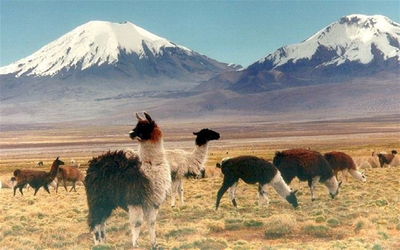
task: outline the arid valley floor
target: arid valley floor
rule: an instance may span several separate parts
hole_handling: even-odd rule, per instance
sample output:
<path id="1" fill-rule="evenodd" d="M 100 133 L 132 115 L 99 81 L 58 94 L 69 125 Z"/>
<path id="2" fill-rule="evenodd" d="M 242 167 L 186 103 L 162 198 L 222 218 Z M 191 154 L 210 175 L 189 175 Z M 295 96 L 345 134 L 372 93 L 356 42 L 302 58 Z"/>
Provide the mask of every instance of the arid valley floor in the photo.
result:
<path id="1" fill-rule="evenodd" d="M 324 153 L 335 150 L 344 152 L 352 156 L 370 156 L 373 151 L 400 150 L 400 115 L 393 116 L 340 120 L 305 122 L 269 122 L 247 119 L 243 121 L 173 124 L 156 120 L 164 133 L 165 148 L 179 148 L 191 151 L 194 146 L 194 137 L 192 133 L 206 127 L 221 133 L 221 140 L 209 142 L 209 158 L 206 164 L 208 178 L 184 180 L 186 206 L 170 208 L 168 199 L 160 209 L 156 227 L 158 244 L 164 249 L 400 249 L 400 186 L 399 167 L 383 168 L 367 168 L 363 170 L 368 179 L 364 184 L 352 178 L 343 183 L 339 196 L 331 200 L 326 189 L 321 183 L 317 187 L 317 198 L 313 203 L 306 182 L 293 181 L 290 185 L 292 189 L 298 189 L 299 208 L 295 209 L 285 201 L 270 187 L 269 194 L 270 202 L 269 207 L 258 207 L 257 186 L 239 182 L 236 193 L 238 208 L 233 207 L 226 193 L 222 199 L 219 210 L 215 211 L 216 194 L 222 183 L 222 178 L 215 167 L 215 163 L 228 156 L 253 155 L 272 160 L 275 151 L 293 148 L 310 148 Z M 62 188 L 57 194 L 52 188 L 50 195 L 41 188 L 35 197 L 32 190 L 25 190 L 23 197 L 18 193 L 14 198 L 11 189 L 0 189 L 0 249 L 131 249 L 130 226 L 127 213 L 121 209 L 115 210 L 107 223 L 107 245 L 93 247 L 93 241 L 86 222 L 88 212 L 84 186 L 77 186 L 77 192 L 66 193 Z M 109 126 L 73 126 L 69 124 L 58 124 L 14 127 L 2 126 L 0 138 L 0 175 L 2 179 L 10 177 L 16 168 L 30 168 L 48 171 L 53 160 L 58 156 L 68 164 L 72 158 L 80 165 L 84 173 L 89 160 L 103 152 L 130 147 L 136 150 L 137 142 L 129 139 L 128 133 L 135 125 L 132 119 L 132 124 Z M 145 250 L 150 247 L 147 226 L 143 224 L 139 243 Z M 36 167 L 38 161 L 44 161 L 44 167 Z"/>

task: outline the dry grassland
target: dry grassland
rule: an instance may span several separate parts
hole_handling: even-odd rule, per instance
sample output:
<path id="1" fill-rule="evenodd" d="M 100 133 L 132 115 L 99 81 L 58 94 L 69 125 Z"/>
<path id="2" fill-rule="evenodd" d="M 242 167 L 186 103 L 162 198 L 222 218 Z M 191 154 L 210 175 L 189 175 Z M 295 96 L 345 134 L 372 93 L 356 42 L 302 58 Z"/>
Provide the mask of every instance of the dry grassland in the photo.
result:
<path id="1" fill-rule="evenodd" d="M 271 186 L 269 195 L 270 207 L 258 207 L 257 186 L 239 182 L 236 195 L 239 208 L 234 208 L 225 193 L 219 210 L 215 211 L 216 193 L 222 183 L 222 178 L 218 176 L 197 180 L 184 180 L 186 206 L 173 208 L 169 207 L 169 200 L 161 207 L 156 226 L 158 243 L 165 249 L 400 249 L 400 185 L 399 168 L 365 169 L 367 183 L 361 183 L 350 177 L 348 182 L 343 184 L 338 197 L 332 200 L 323 184 L 317 186 L 316 201 L 312 202 L 307 183 L 294 180 L 290 186 L 298 191 L 299 208 L 295 209 L 276 194 Z M 35 197 L 32 190 L 13 196 L 10 189 L 0 189 L 0 249 L 131 249 L 130 226 L 127 213 L 120 209 L 114 211 L 107 223 L 107 244 L 93 248 L 93 240 L 86 223 L 88 211 L 84 186 L 77 186 L 77 192 L 66 193 L 62 188 L 57 194 L 53 189 L 49 195 L 42 188 Z M 346 121 L 323 123 L 269 124 L 263 123 L 239 125 L 235 124 L 210 124 L 206 126 L 221 133 L 221 139 L 211 143 L 207 165 L 208 171 L 215 171 L 215 163 L 224 157 L 248 154 L 271 159 L 276 150 L 298 147 L 310 147 L 323 153 L 332 150 L 339 150 L 354 156 L 370 155 L 373 150 L 383 150 L 400 149 L 400 135 L 398 118 L 382 122 L 377 120 Z M 27 167 L 48 170 L 56 156 L 67 162 L 73 158 L 86 169 L 88 160 L 102 152 L 128 146 L 135 148 L 137 144 L 126 138 L 131 126 L 116 126 L 105 128 L 84 128 L 77 130 L 53 127 L 44 129 L 2 131 L 0 146 L 0 177 L 8 177 L 15 168 Z M 166 124 L 164 128 L 166 147 L 191 149 L 195 138 L 190 133 L 203 127 L 179 128 Z M 147 226 L 143 225 L 139 243 L 145 249 L 150 247 Z M 45 162 L 43 169 L 34 166 L 39 159 Z"/>

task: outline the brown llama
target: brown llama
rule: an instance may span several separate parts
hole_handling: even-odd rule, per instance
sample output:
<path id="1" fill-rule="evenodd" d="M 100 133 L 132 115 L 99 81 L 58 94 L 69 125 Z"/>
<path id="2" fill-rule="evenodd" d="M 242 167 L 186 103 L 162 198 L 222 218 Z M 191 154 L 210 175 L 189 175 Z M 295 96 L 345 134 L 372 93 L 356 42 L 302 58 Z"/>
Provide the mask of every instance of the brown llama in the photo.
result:
<path id="1" fill-rule="evenodd" d="M 22 188 L 27 184 L 28 184 L 35 189 L 34 196 L 42 186 L 48 193 L 50 193 L 48 186 L 55 179 L 58 173 L 59 167 L 60 165 L 64 165 L 63 161 L 59 160 L 58 156 L 51 166 L 50 172 L 43 171 L 39 171 L 27 169 L 17 169 L 14 171 L 14 175 L 16 178 L 17 183 L 14 187 L 14 197 L 18 188 L 22 196 L 23 195 Z"/>
<path id="2" fill-rule="evenodd" d="M 347 172 L 351 174 L 357 180 L 365 182 L 366 178 L 364 174 L 357 171 L 357 169 L 356 165 L 353 160 L 350 156 L 342 152 L 333 151 L 328 153 L 324 154 L 325 159 L 327 160 L 335 174 L 336 178 L 338 178 L 338 172 L 342 172 L 342 175 L 347 182 Z"/>
<path id="3" fill-rule="evenodd" d="M 56 188 L 56 192 L 58 192 L 58 188 L 62 180 L 65 189 L 68 193 L 67 186 L 67 182 L 72 182 L 72 186 L 69 192 L 73 190 L 76 192 L 76 182 L 79 181 L 84 182 L 84 178 L 85 178 L 81 171 L 77 168 L 75 167 L 65 166 L 59 168 L 59 172 L 57 176 L 58 178 L 57 186 Z"/>
<path id="4" fill-rule="evenodd" d="M 392 150 L 391 153 L 391 154 L 378 153 L 377 155 L 379 159 L 380 166 L 382 169 L 385 165 L 390 166 L 394 159 L 395 159 L 397 152 L 396 150 Z"/>
<path id="5" fill-rule="evenodd" d="M 327 188 L 332 199 L 338 194 L 341 183 L 338 183 L 336 178 L 333 173 L 331 166 L 319 152 L 305 149 L 293 149 L 274 153 L 276 154 L 273 160 L 273 164 L 277 167 L 286 183 L 289 184 L 296 176 L 301 181 L 308 181 L 308 185 L 311 191 L 312 201 L 316 200 L 314 195 L 316 184 L 319 182 L 323 183 Z"/>
<path id="6" fill-rule="evenodd" d="M 171 181 L 170 168 L 165 158 L 163 142 L 163 138 L 161 130 L 155 122 L 148 114 L 144 112 L 145 120 L 136 114 L 138 121 L 137 126 L 129 133 L 130 139 L 139 141 L 139 149 L 137 155 L 121 151 L 115 152 L 110 152 L 94 158 L 90 161 L 85 180 L 86 193 L 89 211 L 88 224 L 90 228 L 94 233 L 94 240 L 95 244 L 104 243 L 106 239 L 105 222 L 115 208 L 120 207 L 129 213 L 131 227 L 133 247 L 137 247 L 140 230 L 143 220 L 147 221 L 151 244 L 153 248 L 157 248 L 156 239 L 155 226 L 158 210 L 165 200 L 171 187 Z"/>

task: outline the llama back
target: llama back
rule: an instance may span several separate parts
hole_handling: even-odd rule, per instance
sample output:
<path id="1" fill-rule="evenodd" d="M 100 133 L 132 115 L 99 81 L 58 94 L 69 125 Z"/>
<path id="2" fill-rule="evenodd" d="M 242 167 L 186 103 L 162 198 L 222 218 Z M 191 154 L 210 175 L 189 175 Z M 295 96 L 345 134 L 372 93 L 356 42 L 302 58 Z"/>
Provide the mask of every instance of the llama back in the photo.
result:
<path id="1" fill-rule="evenodd" d="M 263 159 L 257 157 L 251 156 L 241 156 L 233 158 L 226 161 L 226 163 L 221 165 L 222 172 L 226 175 L 227 174 L 232 174 L 235 176 L 240 176 L 244 181 L 255 182 L 259 182 L 261 177 L 261 183 L 270 183 L 275 176 L 277 172 L 277 168 L 269 162 Z M 253 179 L 253 178 L 257 177 L 257 180 Z"/>
<path id="2" fill-rule="evenodd" d="M 190 154 L 189 152 L 183 150 L 177 149 L 173 149 L 175 150 L 165 150 L 165 153 L 166 159 L 170 167 L 171 173 L 173 180 L 175 176 L 184 176 L 186 173 L 187 168 L 188 164 L 187 159 Z"/>
<path id="3" fill-rule="evenodd" d="M 67 181 L 73 180 L 84 181 L 85 176 L 82 173 L 79 169 L 75 167 L 70 167 L 66 166 L 64 167 L 60 167 L 59 170 L 58 177 L 61 178 L 64 176 L 65 176 Z"/>
<path id="4" fill-rule="evenodd" d="M 150 186 L 150 182 L 144 175 L 140 168 L 141 164 L 138 157 L 126 157 L 123 151 L 119 151 L 115 152 L 108 152 L 100 156 L 93 158 L 89 163 L 89 165 L 85 179 L 85 186 L 91 188 L 86 188 L 87 193 L 88 203 L 95 207 L 105 207 L 111 209 L 105 209 L 108 211 L 113 209 L 119 206 L 125 210 L 127 210 L 127 206 L 126 201 L 129 200 L 131 205 L 144 205 L 149 206 L 150 202 L 150 197 L 147 196 Z M 90 213 L 89 215 L 89 225 L 92 230 L 94 228 L 96 220 Z"/>
<path id="5" fill-rule="evenodd" d="M 340 171 L 345 169 L 349 169 L 356 170 L 356 166 L 352 158 L 348 155 L 344 153 L 340 152 L 332 151 L 334 152 L 331 152 L 324 154 L 325 159 L 327 160 L 333 170 Z"/>
<path id="6" fill-rule="evenodd" d="M 319 152 L 303 149 L 293 149 L 276 153 L 273 161 L 275 165 L 284 176 L 283 176 L 286 182 L 290 182 L 293 178 L 297 176 L 301 181 L 307 180 L 307 177 L 313 175 L 320 176 L 320 181 L 323 182 L 333 176 L 332 169 L 329 164 L 325 159 Z"/>

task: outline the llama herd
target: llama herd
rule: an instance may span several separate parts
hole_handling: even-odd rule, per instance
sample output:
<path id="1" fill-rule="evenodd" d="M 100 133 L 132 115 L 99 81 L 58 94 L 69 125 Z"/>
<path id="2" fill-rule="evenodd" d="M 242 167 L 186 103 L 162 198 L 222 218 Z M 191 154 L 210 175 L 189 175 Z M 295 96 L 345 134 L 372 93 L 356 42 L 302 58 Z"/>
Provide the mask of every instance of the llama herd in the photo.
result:
<path id="1" fill-rule="evenodd" d="M 128 149 L 107 152 L 90 160 L 85 177 L 77 167 L 67 167 L 58 157 L 53 163 L 49 172 L 24 169 L 16 169 L 9 185 L 13 187 L 14 197 L 18 188 L 22 196 L 22 190 L 28 183 L 34 190 L 34 196 L 42 186 L 50 194 L 48 187 L 57 177 L 58 181 L 56 191 L 61 182 L 67 192 L 66 182 L 72 182 L 72 187 L 69 191 L 75 190 L 75 184 L 79 181 L 84 183 L 86 191 L 88 210 L 88 225 L 93 234 L 94 244 L 104 243 L 106 239 L 106 221 L 114 209 L 118 207 L 128 212 L 131 227 L 132 241 L 132 246 L 137 248 L 141 225 L 146 220 L 152 248 L 157 248 L 155 225 L 159 209 L 169 195 L 171 199 L 171 207 L 175 206 L 176 194 L 179 198 L 180 206 L 184 206 L 183 184 L 182 180 L 189 176 L 204 177 L 205 167 L 209 142 L 220 138 L 220 134 L 207 128 L 195 133 L 195 149 L 191 152 L 177 149 L 171 150 L 164 149 L 163 133 L 157 124 L 145 111 L 142 117 L 136 113 L 137 123 L 129 134 L 130 139 L 138 141 L 138 152 Z M 294 207 L 299 207 L 295 192 L 289 186 L 293 179 L 297 177 L 301 181 L 307 181 L 311 194 L 311 200 L 315 201 L 315 187 L 319 182 L 326 186 L 329 195 L 332 199 L 338 195 L 340 186 L 342 182 L 337 180 L 338 172 L 342 172 L 342 178 L 347 179 L 347 173 L 359 181 L 366 181 L 365 175 L 358 171 L 357 167 L 362 165 L 345 153 L 333 151 L 323 155 L 317 151 L 306 149 L 292 149 L 276 152 L 272 162 L 253 156 L 241 156 L 222 159 L 215 167 L 220 168 L 223 175 L 222 185 L 217 193 L 215 209 L 217 210 L 224 193 L 229 190 L 229 197 L 234 207 L 238 207 L 235 194 L 239 179 L 248 184 L 258 184 L 258 206 L 268 205 L 268 186 L 272 186 L 279 196 Z M 397 153 L 394 149 L 390 154 L 380 152 L 372 156 L 378 159 L 380 167 L 393 164 Z M 370 164 L 365 158 L 363 162 Z"/>

